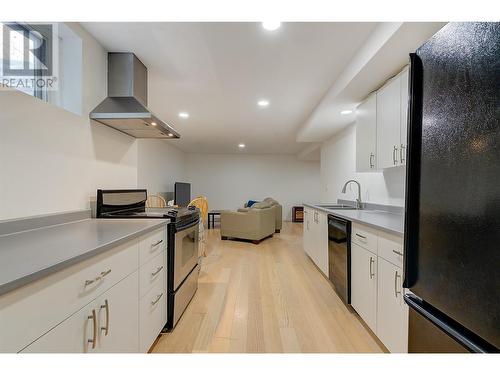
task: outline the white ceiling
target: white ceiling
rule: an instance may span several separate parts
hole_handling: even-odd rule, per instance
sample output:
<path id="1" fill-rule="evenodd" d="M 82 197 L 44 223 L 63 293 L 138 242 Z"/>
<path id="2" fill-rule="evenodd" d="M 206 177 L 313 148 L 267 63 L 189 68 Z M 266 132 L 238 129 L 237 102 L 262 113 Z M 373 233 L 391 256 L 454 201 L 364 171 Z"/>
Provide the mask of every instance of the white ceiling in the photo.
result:
<path id="1" fill-rule="evenodd" d="M 376 27 L 377 23 L 285 23 L 275 32 L 265 31 L 259 23 L 82 23 L 84 27 L 109 51 L 133 51 L 149 69 L 149 107 L 163 120 L 172 124 L 181 135 L 181 140 L 169 140 L 186 152 L 224 153 L 272 153 L 295 154 L 308 145 L 296 141 L 297 132 L 310 116 L 323 97 Z M 261 97 L 270 100 L 269 108 L 258 108 L 256 103 Z M 180 111 L 190 112 L 189 119 L 181 119 L 177 116 Z M 244 151 L 239 150 L 237 145 L 242 142 L 246 144 Z"/>

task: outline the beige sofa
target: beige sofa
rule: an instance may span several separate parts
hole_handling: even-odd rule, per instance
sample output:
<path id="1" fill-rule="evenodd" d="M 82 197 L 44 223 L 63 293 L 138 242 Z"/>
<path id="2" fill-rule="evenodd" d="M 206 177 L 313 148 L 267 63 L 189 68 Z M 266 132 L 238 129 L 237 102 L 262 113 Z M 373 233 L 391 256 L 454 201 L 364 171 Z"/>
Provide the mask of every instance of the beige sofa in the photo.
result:
<path id="1" fill-rule="evenodd" d="M 267 237 L 271 237 L 275 231 L 275 208 L 266 202 L 255 203 L 251 208 L 241 208 L 236 211 L 221 211 L 220 224 L 221 239 L 225 240 L 229 238 L 234 238 L 250 240 L 257 245 L 263 239 Z"/>
<path id="2" fill-rule="evenodd" d="M 275 232 L 279 234 L 282 228 L 282 206 L 277 201 L 272 198 L 268 197 L 263 200 L 263 202 L 265 202 L 270 203 L 273 208 L 274 208 L 275 214 Z"/>

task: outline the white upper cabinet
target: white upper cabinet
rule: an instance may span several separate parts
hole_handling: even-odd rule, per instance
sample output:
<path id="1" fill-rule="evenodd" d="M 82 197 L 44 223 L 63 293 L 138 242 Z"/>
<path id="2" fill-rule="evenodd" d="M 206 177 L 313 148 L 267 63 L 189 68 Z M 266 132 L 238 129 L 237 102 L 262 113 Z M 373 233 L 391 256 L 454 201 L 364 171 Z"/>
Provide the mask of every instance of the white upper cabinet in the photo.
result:
<path id="1" fill-rule="evenodd" d="M 384 169 L 400 165 L 399 160 L 400 145 L 401 137 L 400 127 L 401 115 L 400 111 L 401 105 L 401 83 L 400 76 L 397 76 L 391 80 L 377 92 L 377 153 L 377 165 L 379 169 Z"/>
<path id="2" fill-rule="evenodd" d="M 373 93 L 362 103 L 357 107 L 356 114 L 356 168 L 357 172 L 368 172 L 376 169 L 376 135 L 377 119 L 376 115 L 377 111 L 377 97 L 376 93 Z"/>
<path id="3" fill-rule="evenodd" d="M 406 165 L 407 136 L 408 114 L 408 108 L 409 86 L 409 69 L 410 68 L 406 67 L 401 74 L 400 82 L 401 86 L 400 98 L 401 108 L 400 112 L 401 116 L 400 121 L 400 153 L 399 157 L 400 165 Z"/>

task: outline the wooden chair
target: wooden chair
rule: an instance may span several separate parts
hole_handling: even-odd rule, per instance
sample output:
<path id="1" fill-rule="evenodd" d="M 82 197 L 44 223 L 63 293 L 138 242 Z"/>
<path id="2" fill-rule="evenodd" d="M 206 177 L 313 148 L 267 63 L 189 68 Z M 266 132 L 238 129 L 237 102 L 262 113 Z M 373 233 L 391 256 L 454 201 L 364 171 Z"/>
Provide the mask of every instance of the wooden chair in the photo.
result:
<path id="1" fill-rule="evenodd" d="M 164 208 L 168 205 L 167 204 L 164 198 L 158 195 L 148 195 L 146 203 L 146 207 L 149 208 Z"/>
<path id="2" fill-rule="evenodd" d="M 202 196 L 198 196 L 189 203 L 189 206 L 193 206 L 197 207 L 200 211 L 200 213 L 202 221 L 202 225 L 200 229 L 200 243 L 202 247 L 202 253 L 204 257 L 206 257 L 206 253 L 205 248 L 206 244 L 205 237 L 205 230 L 204 228 L 207 220 L 208 208 L 208 201 L 206 197 Z"/>
<path id="3" fill-rule="evenodd" d="M 208 211 L 208 201 L 206 197 L 202 196 L 198 196 L 189 203 L 189 206 L 194 206 L 198 208 L 199 208 L 201 217 L 204 224 L 206 224 Z"/>

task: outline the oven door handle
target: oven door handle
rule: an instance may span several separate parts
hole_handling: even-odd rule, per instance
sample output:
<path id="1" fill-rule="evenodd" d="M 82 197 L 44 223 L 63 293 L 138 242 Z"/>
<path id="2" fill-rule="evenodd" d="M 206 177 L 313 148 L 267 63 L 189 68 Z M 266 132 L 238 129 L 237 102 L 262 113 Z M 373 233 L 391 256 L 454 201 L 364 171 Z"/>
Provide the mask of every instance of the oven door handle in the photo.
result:
<path id="1" fill-rule="evenodd" d="M 193 227 L 199 224 L 200 219 L 198 218 L 196 221 L 192 222 L 181 227 L 176 227 L 176 232 L 180 232 L 191 227 Z"/>

